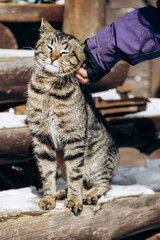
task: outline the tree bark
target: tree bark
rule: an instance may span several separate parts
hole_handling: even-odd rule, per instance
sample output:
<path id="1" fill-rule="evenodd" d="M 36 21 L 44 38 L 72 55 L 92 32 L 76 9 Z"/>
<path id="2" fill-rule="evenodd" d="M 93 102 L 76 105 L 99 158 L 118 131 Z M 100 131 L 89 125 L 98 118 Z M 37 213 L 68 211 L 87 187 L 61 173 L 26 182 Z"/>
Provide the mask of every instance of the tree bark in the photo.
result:
<path id="1" fill-rule="evenodd" d="M 31 239 L 38 240 L 42 239 L 63 240 L 72 240 L 76 239 L 81 240 L 85 240 L 89 239 L 96 240 L 110 240 L 115 239 L 119 240 L 123 237 L 153 229 L 158 228 L 160 224 L 160 210 L 159 205 L 160 193 L 150 195 L 144 195 L 137 197 L 133 197 L 119 198 L 108 203 L 101 203 L 96 206 L 85 206 L 82 212 L 79 216 L 74 216 L 69 209 L 58 209 L 54 211 L 48 211 L 30 212 L 15 214 L 13 216 L 0 218 L 0 232 L 1 240 L 8 239 L 21 239 L 25 240 Z"/>

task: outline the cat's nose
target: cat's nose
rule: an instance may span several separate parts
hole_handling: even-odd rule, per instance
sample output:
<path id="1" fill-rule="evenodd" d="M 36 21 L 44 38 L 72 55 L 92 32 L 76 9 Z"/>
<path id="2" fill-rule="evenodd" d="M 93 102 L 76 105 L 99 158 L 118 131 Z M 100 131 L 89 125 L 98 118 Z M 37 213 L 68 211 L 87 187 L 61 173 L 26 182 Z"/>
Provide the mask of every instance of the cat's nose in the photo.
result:
<path id="1" fill-rule="evenodd" d="M 51 62 L 53 62 L 58 59 L 59 55 L 58 57 L 58 54 L 55 54 L 51 53 L 50 56 Z"/>
<path id="2" fill-rule="evenodd" d="M 56 57 L 50 57 L 52 62 L 53 62 L 59 58 Z"/>

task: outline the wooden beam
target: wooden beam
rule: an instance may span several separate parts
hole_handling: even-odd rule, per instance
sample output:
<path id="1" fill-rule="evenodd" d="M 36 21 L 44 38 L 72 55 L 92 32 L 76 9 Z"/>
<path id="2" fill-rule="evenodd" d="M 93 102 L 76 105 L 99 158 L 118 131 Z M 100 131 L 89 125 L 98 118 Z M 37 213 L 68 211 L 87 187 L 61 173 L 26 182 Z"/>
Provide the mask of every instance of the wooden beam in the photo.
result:
<path id="1" fill-rule="evenodd" d="M 0 3 L 0 21 L 3 22 L 40 22 L 42 17 L 45 17 L 48 21 L 53 22 L 62 22 L 63 18 L 63 15 L 64 5 L 52 4 L 28 4 L 4 3 Z"/>
<path id="2" fill-rule="evenodd" d="M 0 232 L 1 240 L 8 239 L 21 239 L 25 240 L 32 239 L 36 240 L 45 239 L 60 240 L 77 239 L 81 240 L 86 239 L 98 240 L 103 239 L 107 240 L 116 239 L 120 239 L 123 237 L 153 229 L 158 228 L 160 223 L 160 210 L 159 205 L 160 193 L 156 193 L 152 195 L 144 195 L 136 197 L 129 197 L 117 199 L 108 203 L 100 203 L 96 206 L 84 206 L 82 213 L 78 216 L 74 216 L 72 212 L 68 209 L 58 209 L 54 211 L 44 211 L 20 213 L 5 217 L 6 216 L 0 217 Z"/>
<path id="3" fill-rule="evenodd" d="M 65 32 L 73 35 L 82 41 L 83 41 L 87 38 L 94 36 L 98 30 L 99 30 L 105 26 L 106 3 L 106 1 L 104 0 L 80 0 L 82 1 L 76 0 L 66 0 L 64 15 L 63 30 Z"/>

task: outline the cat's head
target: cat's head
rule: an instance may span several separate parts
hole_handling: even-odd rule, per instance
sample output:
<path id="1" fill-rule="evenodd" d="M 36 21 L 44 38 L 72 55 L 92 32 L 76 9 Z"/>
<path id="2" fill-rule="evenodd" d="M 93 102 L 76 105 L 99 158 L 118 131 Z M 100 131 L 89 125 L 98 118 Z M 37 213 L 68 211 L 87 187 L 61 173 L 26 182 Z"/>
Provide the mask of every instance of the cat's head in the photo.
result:
<path id="1" fill-rule="evenodd" d="M 84 47 L 76 38 L 70 35 L 64 33 L 58 30 L 56 30 L 44 19 L 42 19 L 40 30 L 40 38 L 36 45 L 35 58 L 37 66 L 51 73 L 59 75 L 67 75 L 73 73 L 79 68 L 81 67 L 85 60 L 85 55 L 83 51 L 83 47 Z"/>

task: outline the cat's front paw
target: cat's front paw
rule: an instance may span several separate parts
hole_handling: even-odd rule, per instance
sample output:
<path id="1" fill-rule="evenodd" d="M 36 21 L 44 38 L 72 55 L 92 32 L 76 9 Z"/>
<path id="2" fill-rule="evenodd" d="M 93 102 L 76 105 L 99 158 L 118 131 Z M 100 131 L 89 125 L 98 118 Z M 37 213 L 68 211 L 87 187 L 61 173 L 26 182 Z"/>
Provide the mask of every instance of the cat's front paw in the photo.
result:
<path id="1" fill-rule="evenodd" d="M 66 204 L 66 207 L 70 208 L 70 209 L 75 215 L 79 215 L 83 209 L 83 205 L 79 198 L 68 198 L 66 201 L 65 206 Z"/>
<path id="2" fill-rule="evenodd" d="M 60 190 L 56 192 L 56 199 L 60 200 L 64 200 L 67 196 L 67 189 L 63 190 Z"/>
<path id="3" fill-rule="evenodd" d="M 85 196 L 83 196 L 83 204 L 90 205 L 96 205 L 98 201 L 98 197 L 97 196 L 87 195 Z"/>
<path id="4" fill-rule="evenodd" d="M 47 197 L 42 198 L 39 203 L 39 207 L 43 210 L 50 210 L 55 208 L 56 202 L 55 197 L 51 196 L 47 196 Z"/>

